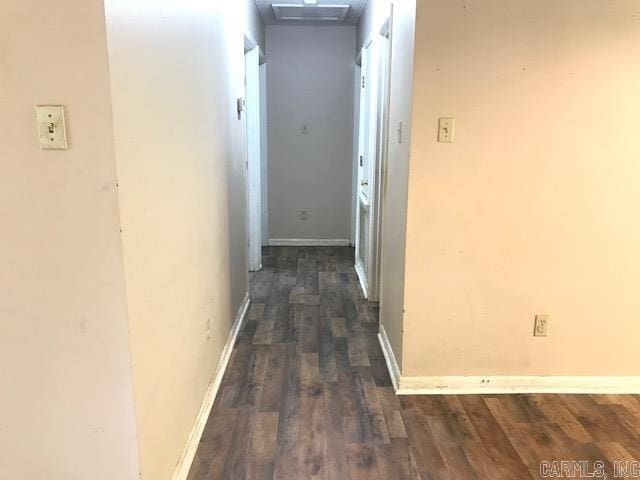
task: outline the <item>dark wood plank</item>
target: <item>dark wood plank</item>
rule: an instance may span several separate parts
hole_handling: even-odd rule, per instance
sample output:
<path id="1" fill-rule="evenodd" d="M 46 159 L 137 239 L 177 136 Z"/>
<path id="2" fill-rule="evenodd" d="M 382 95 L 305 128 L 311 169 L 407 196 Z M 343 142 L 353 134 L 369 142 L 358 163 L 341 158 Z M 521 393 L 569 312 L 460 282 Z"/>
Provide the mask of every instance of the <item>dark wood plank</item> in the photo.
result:
<path id="1" fill-rule="evenodd" d="M 263 249 L 263 270 L 252 275 L 250 286 L 252 304 L 233 351 L 189 474 L 189 480 L 297 479 L 348 480 L 467 480 L 471 479 L 520 480 L 539 478 L 540 461 L 565 460 L 603 462 L 611 479 L 614 461 L 640 461 L 640 397 L 632 395 L 543 395 L 395 396 L 378 341 L 378 308 L 365 300 L 353 267 L 353 249 L 345 247 L 267 247 Z"/>

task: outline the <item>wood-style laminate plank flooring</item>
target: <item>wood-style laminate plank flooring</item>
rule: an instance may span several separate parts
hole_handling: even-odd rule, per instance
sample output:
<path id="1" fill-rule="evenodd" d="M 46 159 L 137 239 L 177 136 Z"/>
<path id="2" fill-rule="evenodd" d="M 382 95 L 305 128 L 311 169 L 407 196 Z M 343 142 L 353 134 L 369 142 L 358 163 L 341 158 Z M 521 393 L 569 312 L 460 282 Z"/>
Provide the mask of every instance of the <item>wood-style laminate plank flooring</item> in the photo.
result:
<path id="1" fill-rule="evenodd" d="M 384 480 L 496 479 L 519 480 L 540 478 L 540 462 L 558 460 L 603 461 L 611 475 L 614 461 L 640 459 L 640 399 L 636 396 L 548 395 L 395 396 L 377 339 L 378 323 L 377 311 L 363 298 L 353 267 L 353 249 L 345 247 L 271 247 L 264 249 L 263 270 L 253 275 L 251 283 L 251 305 L 191 468 L 189 480 L 287 479 Z"/>

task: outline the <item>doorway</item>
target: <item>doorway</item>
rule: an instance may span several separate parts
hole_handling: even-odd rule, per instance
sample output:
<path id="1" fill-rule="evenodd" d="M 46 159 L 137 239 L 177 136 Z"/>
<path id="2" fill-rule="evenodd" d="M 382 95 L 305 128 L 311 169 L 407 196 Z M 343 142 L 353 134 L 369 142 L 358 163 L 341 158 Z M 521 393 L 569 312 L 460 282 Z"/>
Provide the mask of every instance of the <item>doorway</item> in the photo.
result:
<path id="1" fill-rule="evenodd" d="M 265 79 L 264 68 L 261 64 L 261 54 L 260 47 L 249 36 L 245 35 L 245 98 L 244 102 L 246 134 L 246 173 L 247 207 L 248 261 L 249 271 L 253 272 L 262 269 L 262 251 L 265 208 L 264 176 L 266 171 L 265 163 L 264 144 L 266 140 L 264 129 L 264 83 Z"/>
<path id="2" fill-rule="evenodd" d="M 387 156 L 390 61 L 391 15 L 379 31 L 365 43 L 361 52 L 361 75 L 360 104 L 356 191 L 355 200 L 356 215 L 355 228 L 355 267 L 362 290 L 370 302 L 378 302 L 380 290 L 380 259 L 382 210 L 384 190 L 384 172 Z"/>
<path id="3" fill-rule="evenodd" d="M 332 65 L 326 66 L 327 58 L 336 58 L 320 51 L 315 66 L 299 58 L 297 49 L 314 52 L 320 43 L 325 42 L 327 51 L 337 48 L 334 40 L 338 33 L 332 32 L 331 41 L 323 40 L 320 30 L 268 27 L 267 32 L 271 39 L 270 75 L 278 81 L 270 82 L 269 95 L 277 113 L 269 116 L 269 124 L 275 140 L 267 154 L 275 161 L 269 167 L 269 182 L 267 178 L 266 119 L 265 113 L 266 77 L 260 47 L 245 34 L 245 90 L 248 262 L 250 272 L 262 269 L 262 245 L 353 245 L 356 249 L 354 262 L 359 282 L 366 298 L 372 302 L 378 302 L 380 289 L 380 264 L 382 212 L 384 188 L 384 170 L 387 158 L 391 10 L 385 22 L 363 45 L 355 71 L 360 72 L 354 114 L 355 141 L 351 143 L 356 154 L 352 172 L 347 173 L 350 182 L 351 206 L 341 214 L 352 227 L 342 234 L 321 234 L 331 228 L 342 231 L 327 221 L 340 211 L 336 200 L 342 193 L 345 175 L 341 166 L 322 166 L 341 157 L 333 154 L 329 149 L 348 140 L 336 121 L 348 117 L 346 110 L 338 117 L 333 116 L 334 108 L 329 104 L 343 94 L 327 96 L 325 89 L 337 82 L 331 75 L 341 70 Z M 310 67 L 319 71 L 312 77 L 307 74 Z M 333 119 L 329 122 L 322 120 L 323 116 Z M 268 200 L 273 211 L 265 206 Z M 310 39 L 311 34 L 319 39 Z"/>

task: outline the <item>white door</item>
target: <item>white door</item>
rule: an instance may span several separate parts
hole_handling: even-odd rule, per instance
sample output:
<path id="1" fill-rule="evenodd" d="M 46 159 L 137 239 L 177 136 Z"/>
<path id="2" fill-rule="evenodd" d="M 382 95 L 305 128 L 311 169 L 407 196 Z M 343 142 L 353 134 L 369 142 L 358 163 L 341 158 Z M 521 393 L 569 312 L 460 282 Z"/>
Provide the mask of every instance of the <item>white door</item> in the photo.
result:
<path id="1" fill-rule="evenodd" d="M 384 173 L 387 161 L 389 130 L 388 114 L 389 110 L 390 47 L 390 41 L 388 37 L 381 35 L 377 37 L 376 53 L 378 58 L 375 75 L 377 79 L 375 103 L 376 107 L 375 130 L 376 134 L 373 142 L 375 151 L 375 162 L 370 171 L 374 179 L 371 196 L 373 197 L 370 229 L 371 233 L 370 252 L 370 267 L 368 271 L 369 279 L 368 283 L 369 295 L 369 300 L 379 302 L 380 290 L 380 281 L 381 251 L 382 241 L 381 234 L 382 230 L 384 183 Z"/>
<path id="2" fill-rule="evenodd" d="M 262 222 L 261 196 L 261 144 L 260 81 L 259 48 L 256 47 L 245 54 L 246 124 L 247 170 L 247 214 L 249 245 L 249 271 L 256 271 L 261 269 Z"/>
<path id="3" fill-rule="evenodd" d="M 372 220 L 376 199 L 372 193 L 376 191 L 375 165 L 376 161 L 376 142 L 377 94 L 376 89 L 377 85 L 375 44 L 373 41 L 365 45 L 362 52 L 360 107 L 359 149 L 358 180 L 356 185 L 357 189 L 355 265 L 356 271 L 365 296 L 373 301 L 377 300 L 371 295 L 370 286 L 372 267 L 372 239 Z"/>
<path id="4" fill-rule="evenodd" d="M 372 41 L 363 48 L 362 55 L 362 79 L 360 101 L 359 160 L 357 189 L 356 228 L 356 269 L 364 294 L 371 301 L 376 303 L 379 299 L 380 237 L 382 212 L 383 178 L 383 170 L 386 160 L 388 133 L 387 112 L 388 114 L 389 40 L 386 35 L 376 35 Z"/>

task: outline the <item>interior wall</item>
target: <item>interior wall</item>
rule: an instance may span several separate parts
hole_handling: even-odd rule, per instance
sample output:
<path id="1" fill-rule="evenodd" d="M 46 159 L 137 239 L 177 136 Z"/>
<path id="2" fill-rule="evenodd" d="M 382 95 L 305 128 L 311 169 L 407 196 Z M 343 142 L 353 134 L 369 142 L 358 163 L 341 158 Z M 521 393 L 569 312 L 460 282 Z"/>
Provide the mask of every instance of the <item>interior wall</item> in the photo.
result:
<path id="1" fill-rule="evenodd" d="M 365 41 L 370 38 L 373 33 L 379 29 L 389 16 L 392 3 L 402 3 L 407 0 L 395 0 L 395 2 L 391 0 L 368 0 L 366 5 L 358 22 L 356 42 L 356 53 L 361 50 Z"/>
<path id="2" fill-rule="evenodd" d="M 0 281 L 0 479 L 62 480 L 88 478 L 99 480 L 133 480 L 139 478 L 122 252 L 120 238 L 103 2 L 98 0 L 66 0 L 52 5 L 40 0 L 5 0 L 0 5 L 0 138 L 2 145 L 0 161 L 5 182 L 0 190 L 1 252 Z M 69 151 L 39 150 L 34 107 L 39 104 L 63 104 L 66 109 Z"/>
<path id="3" fill-rule="evenodd" d="M 347 26 L 266 26 L 267 55 L 268 125 L 269 147 L 269 229 L 271 239 L 350 239 L 353 132 L 353 79 L 355 63 L 354 55 L 356 28 Z M 301 210 L 308 210 L 308 220 L 301 220 L 297 214 Z M 302 133 L 303 125 L 308 125 L 308 134 Z"/>
<path id="4" fill-rule="evenodd" d="M 116 150 L 131 338 L 131 345 L 142 480 L 169 479 L 176 467 L 229 334 L 232 322 L 247 291 L 247 244 L 246 229 L 244 119 L 237 119 L 236 98 L 243 96 L 244 46 L 241 6 L 234 2 L 108 0 L 106 5 Z"/>
<path id="5" fill-rule="evenodd" d="M 634 0 L 590 0 L 540 1 L 425 0 L 418 3 L 414 102 L 408 216 L 403 375 L 640 375 L 636 351 L 627 342 L 639 338 L 640 232 L 640 139 L 637 120 L 640 104 L 640 9 Z M 438 117 L 456 117 L 455 144 L 436 143 Z M 534 314 L 550 314 L 550 337 L 533 338 Z"/>
<path id="6" fill-rule="evenodd" d="M 414 51 L 416 20 L 416 0 L 404 0 L 395 3 L 392 28 L 389 98 L 389 135 L 387 164 L 385 170 L 381 233 L 380 310 L 380 322 L 388 337 L 397 362 L 402 368 L 405 256 L 408 186 L 410 151 L 412 136 L 411 118 L 414 64 Z M 397 132 L 402 124 L 402 134 Z"/>
<path id="7" fill-rule="evenodd" d="M 262 18 L 255 2 L 255 0 L 242 0 L 243 4 L 244 29 L 244 33 L 250 35 L 260 48 L 260 49 L 264 54 L 265 48 L 265 27 Z"/>

